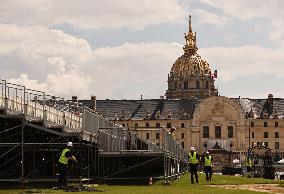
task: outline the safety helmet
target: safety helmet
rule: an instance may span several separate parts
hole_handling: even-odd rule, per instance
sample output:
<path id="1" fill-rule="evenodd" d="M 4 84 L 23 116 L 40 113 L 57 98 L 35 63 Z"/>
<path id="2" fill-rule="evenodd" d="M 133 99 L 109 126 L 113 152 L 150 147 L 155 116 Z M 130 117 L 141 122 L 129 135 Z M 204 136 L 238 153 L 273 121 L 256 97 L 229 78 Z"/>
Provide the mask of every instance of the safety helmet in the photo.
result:
<path id="1" fill-rule="evenodd" d="M 68 142 L 67 145 L 69 147 L 73 147 L 73 143 L 72 142 Z"/>

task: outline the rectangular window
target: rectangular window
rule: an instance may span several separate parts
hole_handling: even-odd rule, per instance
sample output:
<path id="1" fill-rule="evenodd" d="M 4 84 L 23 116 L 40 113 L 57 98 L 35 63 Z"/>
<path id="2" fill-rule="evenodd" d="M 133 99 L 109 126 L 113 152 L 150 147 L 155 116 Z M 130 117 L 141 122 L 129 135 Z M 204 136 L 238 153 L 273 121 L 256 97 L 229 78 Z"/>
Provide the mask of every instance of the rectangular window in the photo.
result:
<path id="1" fill-rule="evenodd" d="M 171 123 L 167 123 L 167 128 L 171 128 Z"/>
<path id="2" fill-rule="evenodd" d="M 217 138 L 221 138 L 221 126 L 215 126 L 215 137 Z"/>
<path id="3" fill-rule="evenodd" d="M 138 127 L 138 123 L 135 123 L 135 129 L 139 128 Z"/>
<path id="4" fill-rule="evenodd" d="M 146 133 L 146 139 L 150 139 L 150 134 L 148 133 Z"/>
<path id="5" fill-rule="evenodd" d="M 255 135 L 253 131 L 252 134 L 252 138 L 255 138 Z"/>
<path id="6" fill-rule="evenodd" d="M 156 133 L 156 139 L 160 139 L 160 133 Z"/>
<path id="7" fill-rule="evenodd" d="M 204 126 L 203 129 L 203 138 L 209 138 L 209 126 Z"/>
<path id="8" fill-rule="evenodd" d="M 268 127 L 268 123 L 266 122 L 264 122 L 264 127 Z"/>
<path id="9" fill-rule="evenodd" d="M 185 128 L 185 124 L 183 123 L 181 123 L 181 128 Z"/>
<path id="10" fill-rule="evenodd" d="M 180 136 L 182 140 L 184 137 L 184 133 L 181 133 L 181 136 Z"/>
<path id="11" fill-rule="evenodd" d="M 184 142 L 181 142 L 181 146 L 184 150 Z"/>
<path id="12" fill-rule="evenodd" d="M 275 122 L 275 127 L 278 127 L 278 122 Z"/>
<path id="13" fill-rule="evenodd" d="M 275 149 L 279 150 L 279 142 L 275 142 Z"/>
<path id="14" fill-rule="evenodd" d="M 228 126 L 228 138 L 233 138 L 233 126 Z"/>
<path id="15" fill-rule="evenodd" d="M 160 123 L 156 123 L 156 127 L 159 128 L 160 128 Z"/>
<path id="16" fill-rule="evenodd" d="M 251 122 L 251 127 L 254 127 L 254 122 Z"/>
<path id="17" fill-rule="evenodd" d="M 264 132 L 264 138 L 268 138 L 268 132 Z"/>
<path id="18" fill-rule="evenodd" d="M 279 138 L 279 132 L 275 132 L 275 138 Z"/>
<path id="19" fill-rule="evenodd" d="M 149 123 L 146 123 L 145 125 L 148 129 L 150 127 Z"/>

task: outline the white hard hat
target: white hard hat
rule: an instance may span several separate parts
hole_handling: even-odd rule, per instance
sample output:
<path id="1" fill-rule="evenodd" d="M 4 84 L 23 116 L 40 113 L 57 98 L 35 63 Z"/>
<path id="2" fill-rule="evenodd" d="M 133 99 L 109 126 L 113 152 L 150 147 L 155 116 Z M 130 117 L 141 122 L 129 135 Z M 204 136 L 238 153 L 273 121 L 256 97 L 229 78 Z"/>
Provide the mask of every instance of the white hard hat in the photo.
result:
<path id="1" fill-rule="evenodd" d="M 209 154 L 209 151 L 206 151 L 206 154 Z"/>
<path id="2" fill-rule="evenodd" d="M 192 146 L 190 150 L 192 151 L 195 151 L 195 148 L 193 147 Z"/>
<path id="3" fill-rule="evenodd" d="M 69 147 L 73 147 L 73 143 L 72 142 L 68 142 L 67 145 Z"/>

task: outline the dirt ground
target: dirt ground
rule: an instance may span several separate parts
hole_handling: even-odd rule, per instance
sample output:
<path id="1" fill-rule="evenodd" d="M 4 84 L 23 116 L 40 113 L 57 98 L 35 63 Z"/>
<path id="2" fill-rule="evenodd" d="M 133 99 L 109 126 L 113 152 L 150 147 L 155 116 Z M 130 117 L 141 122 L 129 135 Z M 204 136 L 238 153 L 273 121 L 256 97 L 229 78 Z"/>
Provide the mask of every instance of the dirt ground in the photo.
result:
<path id="1" fill-rule="evenodd" d="M 279 185 L 277 184 L 245 184 L 241 185 L 207 185 L 211 187 L 216 187 L 228 189 L 239 189 L 255 191 L 260 192 L 268 193 L 283 194 L 284 192 L 284 187 L 279 187 Z"/>

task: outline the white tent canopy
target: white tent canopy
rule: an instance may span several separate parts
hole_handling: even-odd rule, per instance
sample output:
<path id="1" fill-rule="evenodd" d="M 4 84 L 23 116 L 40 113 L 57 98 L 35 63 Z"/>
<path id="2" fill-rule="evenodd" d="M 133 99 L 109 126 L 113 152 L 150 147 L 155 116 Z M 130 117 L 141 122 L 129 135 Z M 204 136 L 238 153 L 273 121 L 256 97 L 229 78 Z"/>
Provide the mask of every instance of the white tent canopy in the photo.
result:
<path id="1" fill-rule="evenodd" d="M 279 164 L 284 164 L 284 158 L 280 160 L 276 163 Z"/>

